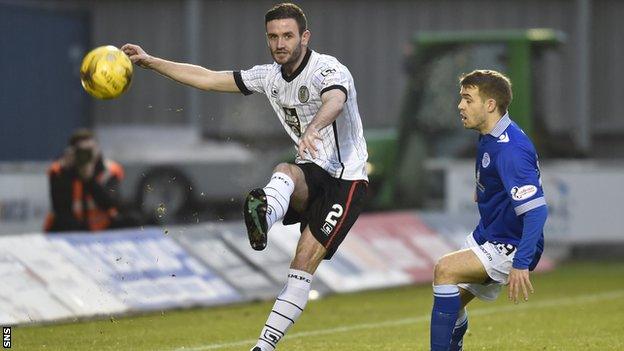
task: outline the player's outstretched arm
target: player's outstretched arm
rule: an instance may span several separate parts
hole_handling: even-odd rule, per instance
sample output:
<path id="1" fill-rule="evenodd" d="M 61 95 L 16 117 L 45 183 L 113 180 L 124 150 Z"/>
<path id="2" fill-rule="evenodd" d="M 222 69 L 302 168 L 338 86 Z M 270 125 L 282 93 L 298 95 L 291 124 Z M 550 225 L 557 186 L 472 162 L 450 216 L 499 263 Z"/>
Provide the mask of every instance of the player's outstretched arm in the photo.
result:
<path id="1" fill-rule="evenodd" d="M 207 91 L 230 92 L 240 92 L 235 82 L 232 71 L 212 71 L 200 66 L 184 63 L 173 62 L 149 55 L 140 46 L 132 44 L 125 44 L 121 49 L 130 59 L 134 63 L 143 68 L 151 69 L 163 75 L 183 84 Z"/>

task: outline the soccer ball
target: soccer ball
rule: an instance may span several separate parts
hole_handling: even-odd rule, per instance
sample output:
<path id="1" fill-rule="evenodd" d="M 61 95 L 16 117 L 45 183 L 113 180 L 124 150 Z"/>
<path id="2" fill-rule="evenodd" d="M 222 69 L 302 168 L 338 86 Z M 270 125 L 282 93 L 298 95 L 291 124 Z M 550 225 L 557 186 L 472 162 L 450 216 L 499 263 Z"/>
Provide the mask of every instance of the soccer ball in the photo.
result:
<path id="1" fill-rule="evenodd" d="M 133 68 L 131 61 L 122 51 L 115 47 L 110 45 L 96 48 L 89 52 L 83 59 L 80 70 L 81 83 L 86 92 L 92 96 L 99 99 L 111 99 L 119 96 L 128 89 L 132 78 Z"/>

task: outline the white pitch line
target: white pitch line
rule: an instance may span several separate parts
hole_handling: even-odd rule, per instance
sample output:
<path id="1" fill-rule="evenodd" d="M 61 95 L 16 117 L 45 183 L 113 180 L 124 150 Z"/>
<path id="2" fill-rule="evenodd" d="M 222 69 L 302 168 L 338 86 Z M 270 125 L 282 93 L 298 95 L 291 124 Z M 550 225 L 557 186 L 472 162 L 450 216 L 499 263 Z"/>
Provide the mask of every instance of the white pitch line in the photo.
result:
<path id="1" fill-rule="evenodd" d="M 479 316 L 497 313 L 539 308 L 556 307 L 581 303 L 591 302 L 614 299 L 624 297 L 624 290 L 615 290 L 615 291 L 593 294 L 580 295 L 575 297 L 562 298 L 540 301 L 517 305 L 476 309 L 469 309 L 470 316 Z M 340 327 L 308 331 L 298 332 L 287 335 L 282 339 L 294 339 L 312 336 L 326 335 L 359 330 L 374 329 L 386 327 L 392 327 L 429 321 L 430 314 L 414 317 L 387 321 L 375 323 L 369 323 Z M 230 347 L 245 346 L 251 347 L 258 339 L 249 339 L 224 343 L 219 343 L 189 347 L 180 347 L 173 351 L 193 351 L 216 350 Z"/>

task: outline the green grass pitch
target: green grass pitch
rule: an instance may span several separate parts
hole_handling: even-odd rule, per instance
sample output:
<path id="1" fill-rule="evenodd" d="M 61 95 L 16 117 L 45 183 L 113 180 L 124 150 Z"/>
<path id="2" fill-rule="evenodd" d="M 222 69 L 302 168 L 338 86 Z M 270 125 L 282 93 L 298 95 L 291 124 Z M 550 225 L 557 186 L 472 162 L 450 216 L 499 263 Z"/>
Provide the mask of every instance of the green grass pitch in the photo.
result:
<path id="1" fill-rule="evenodd" d="M 506 300 L 506 292 L 493 304 L 474 301 L 469 305 L 470 327 L 464 341 L 466 350 L 602 350 L 624 350 L 624 263 L 575 263 L 559 266 L 555 272 L 531 275 L 536 292 L 527 303 L 514 305 Z M 165 312 L 134 317 L 53 325 L 14 328 L 12 338 L 14 350 L 154 350 L 158 351 L 189 350 L 249 350 L 266 318 L 273 302 L 264 302 L 212 308 Z M 309 303 L 301 318 L 280 343 L 278 350 L 428 350 L 428 322 L 432 299 L 430 286 L 426 285 L 332 296 Z"/>

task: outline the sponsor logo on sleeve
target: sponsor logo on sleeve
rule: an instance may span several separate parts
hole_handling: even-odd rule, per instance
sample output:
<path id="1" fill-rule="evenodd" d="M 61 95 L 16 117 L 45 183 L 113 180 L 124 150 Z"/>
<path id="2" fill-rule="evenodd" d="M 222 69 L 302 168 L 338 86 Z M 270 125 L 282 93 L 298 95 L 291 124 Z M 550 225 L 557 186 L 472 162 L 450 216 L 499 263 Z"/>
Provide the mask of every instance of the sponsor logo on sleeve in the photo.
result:
<path id="1" fill-rule="evenodd" d="M 321 74 L 324 78 L 325 77 L 336 72 L 336 69 L 332 68 L 328 68 L 321 72 Z"/>
<path id="2" fill-rule="evenodd" d="M 533 185 L 523 185 L 525 186 L 517 187 L 517 186 L 512 188 L 511 191 L 511 195 L 513 199 L 517 201 L 521 201 L 529 198 L 533 196 L 537 193 L 537 187 Z"/>

